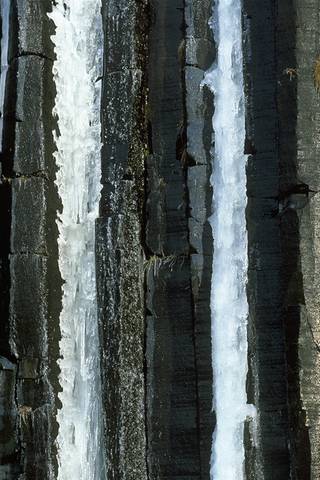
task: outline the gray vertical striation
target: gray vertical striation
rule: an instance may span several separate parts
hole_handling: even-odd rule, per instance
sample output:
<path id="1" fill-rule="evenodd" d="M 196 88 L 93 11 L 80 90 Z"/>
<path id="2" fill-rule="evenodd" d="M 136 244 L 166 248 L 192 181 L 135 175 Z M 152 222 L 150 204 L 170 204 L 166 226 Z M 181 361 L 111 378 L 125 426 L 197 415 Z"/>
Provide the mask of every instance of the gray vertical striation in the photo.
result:
<path id="1" fill-rule="evenodd" d="M 281 2 L 264 2 L 258 6 L 249 0 L 244 3 L 248 105 L 246 147 L 251 157 L 248 168 L 249 282 L 251 325 L 251 358 L 252 373 L 249 389 L 258 400 L 258 444 L 251 451 L 251 463 L 249 478 L 291 478 L 296 480 L 318 479 L 320 474 L 319 447 L 319 332 L 318 244 L 318 188 L 319 123 L 318 119 L 320 74 L 318 44 L 319 1 L 304 3 L 288 0 Z"/>
<path id="2" fill-rule="evenodd" d="M 210 296 L 212 271 L 212 230 L 207 219 L 212 215 L 212 191 L 210 183 L 213 133 L 212 128 L 213 102 L 212 93 L 207 87 L 199 88 L 204 76 L 205 71 L 212 67 L 215 56 L 215 47 L 212 32 L 209 26 L 209 20 L 212 14 L 212 1 L 188 0 L 185 3 L 185 93 L 186 155 L 188 199 L 188 222 L 191 270 L 192 297 L 194 313 L 194 331 L 196 364 L 198 413 L 201 471 L 201 478 L 206 480 L 209 476 L 212 439 L 214 424 L 214 413 L 212 409 L 212 390 L 211 329 Z"/>
<path id="3" fill-rule="evenodd" d="M 257 3 L 251 0 L 245 0 L 243 17 L 245 50 L 245 76 L 247 107 L 245 153 L 249 154 L 247 170 L 247 191 L 248 199 L 247 214 L 249 266 L 248 277 L 249 324 L 248 328 L 249 354 L 248 402 L 253 402 L 257 408 L 257 435 L 251 430 L 251 447 L 247 442 L 247 478 L 258 480 L 282 480 L 290 476 L 290 465 L 288 445 L 288 421 L 285 334 L 283 322 L 283 306 L 282 252 L 280 222 L 279 216 L 272 214 L 278 210 L 280 155 L 279 137 L 279 117 L 277 97 L 278 80 L 277 75 L 277 44 L 276 40 L 277 2 L 270 0 Z"/>
<path id="4" fill-rule="evenodd" d="M 304 419 L 309 434 L 310 448 L 310 470 L 308 475 L 297 477 L 313 480 L 320 478 L 320 452 L 319 448 L 320 436 L 320 378 L 319 374 L 320 360 L 320 272 L 319 268 L 320 236 L 320 200 L 319 193 L 313 194 L 309 194 L 310 201 L 303 210 L 297 211 L 299 219 L 301 267 L 304 301 L 300 299 L 300 323 L 298 343 L 299 377 Z M 297 178 L 312 190 L 320 191 L 320 168 L 319 164 L 320 146 L 320 99 L 319 95 L 320 79 L 319 35 L 320 5 L 319 0 L 313 0 L 302 4 L 298 1 L 294 1 L 297 28 L 296 39 L 296 54 L 297 126 L 296 130 L 297 142 Z"/>
<path id="5" fill-rule="evenodd" d="M 150 154 L 147 165 L 146 232 L 147 343 L 146 347 L 147 365 L 147 404 L 148 460 L 150 478 L 208 478 L 213 418 L 211 410 L 212 394 L 212 375 L 210 329 L 210 282 L 212 261 L 211 234 L 207 219 L 211 213 L 211 191 L 209 181 L 211 170 L 210 156 L 211 142 L 212 95 L 200 87 L 205 71 L 213 62 L 214 46 L 207 22 L 211 14 L 211 2 L 183 1 L 168 2 L 152 1 L 150 34 L 148 121 Z"/>
<path id="6" fill-rule="evenodd" d="M 58 207 L 57 194 L 54 186 L 55 170 L 52 154 L 54 149 L 52 134 L 53 125 L 52 114 L 54 91 L 51 71 L 53 54 L 49 37 L 53 32 L 47 13 L 51 7 L 51 1 L 40 1 L 30 2 L 19 0 L 11 2 L 8 88 L 6 94 L 4 122 L 4 154 L 6 167 L 3 183 L 11 186 L 10 276 L 11 280 L 9 322 L 10 328 L 9 343 L 16 370 L 13 411 L 15 419 L 15 450 L 19 456 L 20 471 L 26 479 L 54 479 L 56 426 L 55 419 L 56 400 L 54 392 L 58 372 L 56 363 L 59 334 L 58 319 L 60 304 L 60 277 L 58 272 L 57 259 L 55 212 Z"/>
<path id="7" fill-rule="evenodd" d="M 132 1 L 104 0 L 102 9 L 105 40 L 102 97 L 102 186 L 100 209 L 100 216 L 96 224 L 96 253 L 99 318 L 102 352 L 102 370 L 103 402 L 105 413 L 106 452 L 107 474 L 109 480 L 133 479 L 142 480 L 147 478 L 145 416 L 144 340 L 144 282 L 142 236 L 142 216 L 144 197 L 144 166 L 146 151 L 146 142 L 144 117 L 145 95 L 144 63 L 146 59 L 146 36 L 148 25 L 146 2 Z"/>

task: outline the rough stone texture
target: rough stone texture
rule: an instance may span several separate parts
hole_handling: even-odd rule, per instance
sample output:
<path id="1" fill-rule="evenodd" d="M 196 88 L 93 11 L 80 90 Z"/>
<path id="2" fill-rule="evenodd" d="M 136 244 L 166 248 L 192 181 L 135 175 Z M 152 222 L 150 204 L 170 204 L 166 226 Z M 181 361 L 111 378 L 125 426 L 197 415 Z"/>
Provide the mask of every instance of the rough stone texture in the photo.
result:
<path id="1" fill-rule="evenodd" d="M 149 146 L 152 153 L 148 160 L 147 169 L 146 240 L 149 256 L 146 267 L 147 305 L 147 415 L 148 437 L 148 465 L 150 478 L 168 479 L 185 478 L 200 479 L 200 461 L 194 333 L 187 217 L 186 212 L 188 202 L 184 167 L 182 163 L 182 155 L 185 148 L 185 125 L 183 72 L 185 41 L 183 29 L 184 21 L 184 1 L 155 1 L 151 2 L 151 22 L 149 48 L 149 105 L 148 118 L 150 135 Z"/>
<path id="2" fill-rule="evenodd" d="M 15 374 L 12 386 L 14 394 L 3 408 L 6 416 L 11 419 L 11 438 L 14 443 L 15 459 L 11 462 L 11 458 L 2 456 L 0 462 L 8 478 L 39 479 L 54 479 L 56 465 L 55 439 L 57 427 L 55 419 L 58 384 L 58 369 L 56 361 L 58 357 L 59 324 L 58 319 L 61 306 L 61 282 L 57 261 L 57 242 L 56 211 L 59 205 L 54 184 L 55 168 L 52 154 L 54 149 L 52 131 L 55 126 L 52 116 L 54 93 L 52 73 L 52 61 L 43 52 L 54 54 L 49 35 L 53 35 L 53 26 L 46 15 L 51 8 L 51 1 L 31 2 L 19 1 L 11 3 L 9 56 L 10 64 L 8 73 L 4 114 L 4 129 L 3 150 L 1 156 L 3 177 L 1 187 L 6 194 L 8 238 L 1 245 L 1 252 L 8 266 L 4 280 L 10 287 L 7 297 L 8 307 L 2 321 L 8 326 L 6 345 L 1 346 L 0 355 L 7 356 L 11 360 Z M 7 383 L 9 370 L 3 368 L 1 375 L 5 374 Z"/>
<path id="3" fill-rule="evenodd" d="M 139 219 L 137 215 L 136 200 L 131 184 L 126 187 L 127 201 L 126 210 L 117 216 L 101 217 L 97 222 L 97 267 L 99 313 L 102 344 L 102 365 L 103 395 L 106 417 L 107 472 L 110 479 L 146 479 L 146 458 L 144 388 L 144 360 L 143 356 L 144 338 L 144 310 L 142 290 L 143 272 L 141 258 Z"/>
<path id="4" fill-rule="evenodd" d="M 301 314 L 298 345 L 300 370 L 299 375 L 302 403 L 305 415 L 305 423 L 308 427 L 310 446 L 310 469 L 308 477 L 300 477 L 315 480 L 320 478 L 320 379 L 319 375 L 320 359 L 320 296 L 319 264 L 320 240 L 320 211 L 319 194 L 315 194 L 310 200 L 309 204 L 300 212 L 299 219 L 301 266 L 303 289 L 305 304 L 301 306 Z M 297 83 L 297 174 L 299 181 L 307 184 L 312 190 L 319 191 L 320 187 L 320 172 L 319 161 L 320 147 L 319 124 L 320 98 L 314 82 L 314 71 L 316 62 L 319 58 L 319 28 L 320 2 L 316 0 L 311 0 L 302 5 L 295 1 L 297 31 L 296 35 Z"/>
<path id="5" fill-rule="evenodd" d="M 13 167 L 16 173 L 20 173 L 25 175 L 44 172 L 45 168 L 45 162 L 44 121 L 45 123 L 44 115 L 49 114 L 46 110 L 45 95 L 49 78 L 52 70 L 52 65 L 51 61 L 33 56 L 26 56 L 14 60 L 12 64 L 12 68 L 17 70 L 18 85 L 15 112 L 16 125 L 15 130 L 15 146 L 14 163 Z"/>
<path id="6" fill-rule="evenodd" d="M 244 0 L 245 78 L 247 102 L 247 136 L 245 150 L 248 154 L 247 181 L 248 204 L 247 211 L 249 267 L 248 276 L 249 322 L 248 332 L 249 340 L 249 361 L 248 400 L 256 405 L 258 412 L 257 422 L 258 436 L 258 444 L 247 442 L 247 475 L 249 479 L 280 480 L 290 477 L 290 463 L 288 445 L 288 434 L 289 422 L 288 417 L 285 336 L 283 321 L 283 299 L 281 234 L 279 217 L 271 215 L 278 205 L 279 185 L 279 116 L 277 101 L 277 45 L 275 36 L 277 20 L 275 0 L 269 0 L 257 3 L 251 0 Z"/>
<path id="7" fill-rule="evenodd" d="M 210 462 L 213 430 L 215 419 L 212 409 L 212 396 L 213 388 L 212 379 L 211 312 L 210 307 L 213 243 L 212 232 L 208 220 L 212 213 L 212 189 L 210 185 L 210 178 L 212 171 L 212 146 L 213 136 L 212 125 L 213 105 L 214 101 L 212 93 L 206 87 L 200 88 L 206 70 L 211 67 L 215 59 L 215 46 L 212 32 L 207 22 L 212 13 L 212 2 L 208 0 L 204 1 L 193 0 L 185 2 L 185 25 L 186 47 L 185 88 L 186 130 L 187 142 L 186 149 L 188 166 L 187 173 L 188 203 L 188 225 L 190 250 L 192 295 L 194 322 L 195 357 L 196 366 L 199 440 L 200 444 L 201 479 L 208 479 L 210 475 Z"/>
<path id="8" fill-rule="evenodd" d="M 0 357 L 0 430 L 1 434 L 0 439 L 0 456 L 1 460 L 0 467 L 0 477 L 5 480 L 14 479 L 18 478 L 20 472 L 19 457 L 16 447 L 17 423 L 17 412 L 15 395 L 17 366 L 9 361 L 5 357 Z"/>
<path id="9" fill-rule="evenodd" d="M 46 181 L 40 177 L 20 177 L 12 180 L 12 210 L 15 214 L 16 218 L 19 218 L 19 222 L 13 222 L 11 232 L 11 252 L 27 253 L 32 251 L 38 254 L 47 255 L 45 232 L 46 226 L 46 197 L 47 191 Z M 32 223 L 29 222 L 32 217 Z"/>
<path id="10" fill-rule="evenodd" d="M 147 309 L 147 402 L 148 462 L 150 478 L 209 478 L 209 464 L 211 451 L 213 416 L 211 411 L 212 386 L 210 294 L 212 255 L 212 235 L 207 220 L 211 212 L 212 193 L 210 189 L 212 125 L 213 96 L 200 86 L 205 71 L 214 61 L 214 46 L 207 22 L 211 12 L 211 2 L 151 1 L 151 13 L 149 72 L 149 99 L 148 114 L 150 155 L 147 162 L 146 243 L 148 257 L 146 263 Z"/>
<path id="11" fill-rule="evenodd" d="M 147 369 L 148 461 L 150 478 L 169 479 L 188 478 L 201 479 L 197 417 L 197 399 L 194 342 L 192 328 L 192 310 L 190 280 L 190 260 L 186 257 L 173 255 L 168 257 L 151 259 L 147 268 Z"/>
<path id="12" fill-rule="evenodd" d="M 42 57 L 48 57 L 53 59 L 52 45 L 48 33 L 52 28 L 51 22 L 47 14 L 51 9 L 51 0 L 13 0 L 11 8 L 15 19 L 12 31 L 12 36 L 17 40 L 11 46 L 9 53 L 9 60 L 19 56 L 32 55 Z"/>
<path id="13" fill-rule="evenodd" d="M 249 0 L 245 2 L 246 81 L 248 100 L 247 133 L 246 150 L 250 155 L 248 166 L 249 291 L 250 309 L 250 356 L 251 378 L 248 385 L 250 393 L 258 406 L 259 444 L 249 449 L 248 478 L 291 478 L 297 480 L 319 479 L 320 472 L 319 443 L 320 438 L 319 407 L 319 346 L 320 342 L 319 303 L 319 287 L 317 279 L 318 223 L 318 196 L 307 189 L 319 191 L 319 168 L 317 158 L 319 154 L 319 98 L 315 84 L 314 71 L 318 55 L 319 30 L 319 1 L 301 3 L 290 0 L 281 2 L 267 1 L 257 5 Z M 289 209 L 277 215 L 279 204 L 298 190 L 303 201 L 297 209 Z"/>
<path id="14" fill-rule="evenodd" d="M 105 51 L 102 93 L 102 190 L 100 206 L 100 217 L 97 221 L 96 249 L 98 301 L 100 334 L 101 338 L 103 399 L 105 411 L 107 477 L 111 480 L 131 479 L 142 480 L 147 478 L 145 410 L 145 383 L 144 334 L 145 326 L 144 315 L 142 227 L 142 217 L 144 186 L 144 166 L 146 147 L 146 131 L 144 121 L 145 91 L 145 79 L 141 72 L 144 68 L 147 28 L 142 27 L 147 22 L 146 3 L 133 0 L 127 1 L 105 0 L 101 3 L 106 47 Z"/>

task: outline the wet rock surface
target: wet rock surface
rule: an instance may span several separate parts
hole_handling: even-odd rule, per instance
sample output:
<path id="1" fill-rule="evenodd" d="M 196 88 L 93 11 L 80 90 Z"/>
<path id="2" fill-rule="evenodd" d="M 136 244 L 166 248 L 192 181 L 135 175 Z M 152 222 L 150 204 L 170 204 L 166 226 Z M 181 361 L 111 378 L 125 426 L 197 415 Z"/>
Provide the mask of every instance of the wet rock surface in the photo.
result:
<path id="1" fill-rule="evenodd" d="M 317 325 L 318 319 L 316 268 L 317 260 L 317 213 L 318 168 L 315 160 L 319 146 L 317 136 L 317 113 L 319 102 L 315 82 L 315 68 L 317 59 L 316 42 L 317 36 L 314 12 L 318 12 L 318 2 L 309 3 L 307 8 L 290 1 L 278 2 L 269 1 L 259 5 L 247 0 L 244 5 L 244 33 L 246 57 L 246 83 L 248 99 L 247 131 L 248 163 L 248 206 L 247 217 L 249 237 L 249 282 L 248 289 L 250 305 L 250 369 L 249 394 L 257 401 L 259 442 L 248 451 L 249 463 L 248 478 L 273 478 L 314 479 L 319 477 L 319 457 L 318 448 L 319 434 L 317 414 L 319 406 Z"/>
<path id="2" fill-rule="evenodd" d="M 6 220 L 9 234 L 5 243 L 2 239 L 1 254 L 6 267 L 3 283 L 10 286 L 6 296 L 7 306 L 3 311 L 2 322 L 7 330 L 1 346 L 1 355 L 10 359 L 12 367 L 1 366 L 1 381 L 7 382 L 9 395 L 1 410 L 4 423 L 8 426 L 4 431 L 3 442 L 6 447 L 1 453 L 1 473 L 4 478 L 48 479 L 53 478 L 56 466 L 54 441 L 57 427 L 55 419 L 58 368 L 57 364 L 59 331 L 58 322 L 61 295 L 60 288 L 61 283 L 57 262 L 57 246 L 56 211 L 59 207 L 54 185 L 55 169 L 52 155 L 54 148 L 52 131 L 55 126 L 52 117 L 54 94 L 52 74 L 52 61 L 39 54 L 45 51 L 54 56 L 49 36 L 54 32 L 46 13 L 51 9 L 51 2 L 11 2 L 10 21 L 9 63 L 4 114 L 4 136 L 1 156 L 2 168 L 1 194 L 6 196 Z"/>
<path id="3" fill-rule="evenodd" d="M 208 478 L 213 420 L 211 409 L 212 380 L 209 300 L 212 257 L 212 238 L 207 219 L 211 211 L 211 190 L 209 184 L 211 169 L 210 153 L 212 134 L 212 96 L 208 91 L 199 89 L 205 71 L 214 60 L 214 46 L 207 22 L 211 11 L 210 2 L 151 2 L 148 7 L 140 2 L 118 3 L 106 1 L 103 5 L 106 54 L 103 82 L 102 113 L 103 144 L 102 151 L 102 193 L 97 231 L 97 268 L 105 411 L 108 473 L 110 478 Z"/>
<path id="4" fill-rule="evenodd" d="M 102 188 L 99 218 L 96 225 L 96 251 L 99 321 L 101 344 L 103 400 L 105 415 L 105 429 L 107 477 L 115 480 L 127 478 L 143 480 L 147 478 L 145 410 L 145 364 L 144 353 L 145 333 L 143 279 L 143 250 L 141 241 L 143 218 L 144 170 L 146 134 L 144 121 L 145 81 L 142 72 L 147 53 L 141 54 L 146 45 L 144 37 L 137 35 L 137 31 L 147 25 L 146 4 L 141 1 L 103 1 L 102 13 L 106 46 L 105 53 L 102 92 Z"/>
<path id="5" fill-rule="evenodd" d="M 213 64 L 216 48 L 208 25 L 212 0 L 102 0 L 102 10 L 105 40 L 104 69 L 102 80 L 102 189 L 99 218 L 96 224 L 97 278 L 108 479 L 208 480 L 213 429 L 210 291 L 213 241 L 208 219 L 212 210 L 211 163 L 213 96 L 206 87 L 200 88 L 204 73 Z M 247 169 L 249 265 L 248 293 L 250 312 L 248 329 L 249 345 L 248 401 L 258 406 L 257 419 L 245 422 L 246 478 L 254 480 L 318 480 L 320 476 L 319 443 L 320 429 L 319 416 L 320 288 L 318 259 L 319 241 L 319 90 L 318 25 L 319 0 L 311 0 L 301 5 L 293 0 L 243 1 L 244 60 L 247 109 L 245 152 L 249 155 Z M 10 19 L 9 69 L 6 93 L 3 146 L 1 156 L 0 221 L 3 232 L 0 245 L 1 324 L 0 329 L 0 477 L 6 479 L 56 479 L 56 414 L 59 370 L 57 366 L 61 301 L 61 281 L 58 270 L 56 212 L 60 207 L 54 183 L 55 175 L 52 109 L 55 95 L 52 76 L 53 49 L 50 39 L 54 29 L 46 13 L 52 8 L 49 0 L 13 0 Z"/>
<path id="6" fill-rule="evenodd" d="M 148 461 L 150 478 L 208 478 L 213 424 L 213 415 L 211 411 L 212 383 L 210 320 L 210 283 L 212 259 L 212 236 L 207 220 L 211 212 L 211 191 L 209 181 L 211 170 L 210 150 L 212 137 L 211 124 L 213 99 L 208 91 L 199 89 L 205 70 L 211 66 L 214 56 L 214 46 L 207 22 L 211 11 L 210 2 L 162 2 L 152 1 L 151 14 L 149 69 L 149 146 L 152 153 L 147 160 L 146 241 L 148 255 L 146 280 L 147 296 L 147 393 Z"/>
<path id="7" fill-rule="evenodd" d="M 251 145 L 252 154 L 248 157 L 247 174 L 247 190 L 248 198 L 247 215 L 249 260 L 248 283 L 249 318 L 248 334 L 249 346 L 249 374 L 248 397 L 257 407 L 258 445 L 247 446 L 247 455 L 252 459 L 247 471 L 248 477 L 253 479 L 279 479 L 290 478 L 290 465 L 288 445 L 288 420 L 287 387 L 285 353 L 285 335 L 283 322 L 282 273 L 282 260 L 280 222 L 278 216 L 272 217 L 272 210 L 277 207 L 277 199 L 279 192 L 279 143 L 278 139 L 279 117 L 277 106 L 277 65 L 275 32 L 277 21 L 275 2 L 269 1 L 258 4 L 249 0 L 244 2 L 245 74 L 247 102 L 247 143 Z"/>
<path id="8" fill-rule="evenodd" d="M 305 429 L 308 442 L 303 441 L 305 437 L 299 438 L 297 449 L 302 448 L 309 450 L 309 463 L 306 467 L 307 476 L 298 478 L 309 478 L 314 480 L 320 477 L 320 455 L 319 451 L 320 433 L 320 420 L 319 416 L 320 400 L 320 380 L 319 376 L 320 354 L 319 348 L 320 340 L 320 319 L 319 244 L 319 193 L 314 193 L 305 208 L 298 212 L 299 226 L 299 246 L 300 254 L 299 265 L 300 283 L 304 289 L 300 301 L 300 325 L 297 343 L 299 370 L 299 386 L 301 398 L 301 416 L 300 425 Z M 319 155 L 320 144 L 319 140 L 319 118 L 318 114 L 320 107 L 319 88 L 317 72 L 317 67 L 319 59 L 318 42 L 319 37 L 318 26 L 320 5 L 318 1 L 311 1 L 306 9 L 296 4 L 296 19 L 297 31 L 296 35 L 297 83 L 297 113 L 296 128 L 297 146 L 296 163 L 297 177 L 299 181 L 308 185 L 310 189 L 318 192 L 320 184 Z"/>

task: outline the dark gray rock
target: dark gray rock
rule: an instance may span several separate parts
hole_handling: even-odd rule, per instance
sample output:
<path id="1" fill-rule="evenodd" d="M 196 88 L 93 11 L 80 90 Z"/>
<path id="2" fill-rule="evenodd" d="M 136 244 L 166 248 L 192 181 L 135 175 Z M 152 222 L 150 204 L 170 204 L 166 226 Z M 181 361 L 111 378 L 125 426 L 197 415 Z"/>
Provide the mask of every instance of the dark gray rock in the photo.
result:
<path id="1" fill-rule="evenodd" d="M 297 419 L 297 429 L 300 429 L 300 435 L 296 435 L 296 451 L 307 451 L 309 445 L 309 459 L 307 455 L 298 457 L 301 464 L 300 471 L 307 472 L 311 480 L 319 479 L 320 473 L 320 457 L 319 453 L 320 431 L 319 409 L 320 405 L 320 380 L 319 376 L 320 344 L 320 324 L 319 309 L 320 305 L 319 260 L 319 194 L 315 194 L 305 208 L 298 212 L 299 235 L 297 249 L 300 253 L 298 273 L 298 287 L 303 287 L 303 294 L 296 298 L 296 305 L 300 302 L 297 309 L 301 319 L 298 325 L 296 352 L 297 378 L 296 383 L 298 392 L 300 389 L 299 415 Z M 313 190 L 318 191 L 320 186 L 320 173 L 318 157 L 320 152 L 319 133 L 319 116 L 320 100 L 318 91 L 319 87 L 316 74 L 319 70 L 319 52 L 317 46 L 318 30 L 319 4 L 318 0 L 313 0 L 306 3 L 305 8 L 296 5 L 296 79 L 296 108 L 297 112 L 296 125 L 296 167 L 298 180 L 306 184 Z"/>
<path id="2" fill-rule="evenodd" d="M 47 254 L 46 243 L 46 215 L 47 211 L 46 198 L 46 180 L 40 177 L 22 177 L 12 180 L 12 209 L 16 217 L 20 221 L 12 223 L 11 236 L 11 251 L 17 253 L 28 253 Z"/>
<path id="3" fill-rule="evenodd" d="M 45 101 L 45 94 L 47 90 L 46 84 L 50 76 L 52 76 L 52 63 L 44 59 L 32 56 L 18 58 L 12 64 L 12 69 L 17 71 L 17 94 L 15 110 L 15 144 L 14 163 L 13 167 L 16 172 L 26 175 L 46 171 L 45 144 L 45 135 L 44 130 L 46 122 L 45 115 L 53 113 L 47 111 L 47 107 Z"/>
<path id="4" fill-rule="evenodd" d="M 139 237 L 139 224 L 134 197 L 128 188 L 127 212 L 117 217 L 100 218 L 97 223 L 97 270 L 99 314 L 102 349 L 102 361 L 103 401 L 106 414 L 106 428 L 107 466 L 108 478 L 115 479 L 127 478 L 138 479 L 146 479 L 146 457 L 144 387 L 144 323 L 142 289 L 143 275 Z"/>
<path id="5" fill-rule="evenodd" d="M 104 65 L 101 112 L 102 116 L 102 188 L 100 206 L 100 216 L 96 225 L 96 246 L 97 280 L 102 369 L 103 403 L 105 415 L 105 434 L 107 475 L 110 480 L 133 479 L 142 480 L 147 478 L 146 434 L 145 419 L 145 366 L 144 351 L 145 335 L 143 279 L 143 253 L 141 239 L 144 192 L 144 165 L 146 153 L 145 102 L 144 63 L 146 59 L 146 44 L 139 32 L 147 20 L 146 2 L 103 0 L 102 5 L 105 38 Z"/>
<path id="6" fill-rule="evenodd" d="M 17 450 L 18 434 L 18 430 L 16 396 L 16 380 L 17 366 L 4 357 L 0 357 L 0 428 L 1 432 L 0 451 L 1 464 L 0 467 L 0 476 L 5 480 L 13 480 L 17 478 L 21 472 L 19 453 Z"/>
<path id="7" fill-rule="evenodd" d="M 275 38 L 278 18 L 273 0 L 257 3 L 250 0 L 246 0 L 244 4 L 245 76 L 247 103 L 247 133 L 246 150 L 250 155 L 247 168 L 247 190 L 248 198 L 247 215 L 249 259 L 248 282 L 249 316 L 248 334 L 249 338 L 249 360 L 248 401 L 255 403 L 259 413 L 257 425 L 258 433 L 258 445 L 247 439 L 247 474 L 249 478 L 270 480 L 290 478 L 288 397 L 287 392 L 286 345 L 285 341 L 283 292 L 285 285 L 283 274 L 283 265 L 280 222 L 272 213 L 277 206 L 277 198 L 279 194 L 279 124 L 281 114 L 278 110 L 277 44 Z M 252 463 L 248 465 L 250 458 Z"/>
<path id="8" fill-rule="evenodd" d="M 149 146 L 152 152 L 147 163 L 146 240 L 149 257 L 146 262 L 147 314 L 147 380 L 148 456 L 149 473 L 154 478 L 208 478 L 214 418 L 212 412 L 212 378 L 210 294 L 212 255 L 212 235 L 207 220 L 211 212 L 212 194 L 210 185 L 213 99 L 211 94 L 201 87 L 205 69 L 210 67 L 214 57 L 214 45 L 207 23 L 211 7 L 210 2 L 187 2 L 184 7 L 181 2 L 151 2 L 151 17 L 149 69 Z M 175 336 L 181 331 L 181 339 Z"/>
<path id="9" fill-rule="evenodd" d="M 215 59 L 216 52 L 212 32 L 209 26 L 208 21 L 212 12 L 212 4 L 209 0 L 203 1 L 194 0 L 185 2 L 186 45 L 185 72 L 186 134 L 188 204 L 189 217 L 188 223 L 190 251 L 192 252 L 190 259 L 192 295 L 194 322 L 195 355 L 197 379 L 197 393 L 201 472 L 201 479 L 207 479 L 210 475 L 210 466 L 213 432 L 215 424 L 215 416 L 212 410 L 213 396 L 212 361 L 211 328 L 211 312 L 210 308 L 213 246 L 212 230 L 208 220 L 212 213 L 212 188 L 210 182 L 212 170 L 214 133 L 212 127 L 212 120 L 214 100 L 212 93 L 207 87 L 200 87 L 205 73 L 211 67 Z"/>
<path id="10" fill-rule="evenodd" d="M 16 1 L 11 4 L 10 44 L 9 49 L 11 59 L 7 82 L 4 116 L 4 137 L 1 158 L 3 175 L 1 189 L 6 192 L 6 204 L 7 211 L 5 219 L 8 235 L 1 245 L 2 265 L 8 264 L 5 279 L 10 288 L 7 298 L 8 306 L 2 318 L 3 324 L 7 326 L 8 334 L 2 341 L 0 355 L 7 352 L 15 370 L 14 379 L 11 387 L 14 392 L 14 400 L 10 399 L 11 404 L 0 404 L 7 418 L 14 419 L 12 440 L 14 444 L 14 468 L 2 453 L 0 462 L 4 470 L 15 472 L 13 478 L 36 479 L 53 479 L 57 465 L 55 439 L 57 431 L 56 416 L 57 395 L 59 388 L 57 359 L 59 355 L 59 315 L 61 308 L 61 280 L 58 268 L 56 211 L 60 207 L 54 182 L 56 168 L 53 156 L 54 147 L 52 130 L 56 127 L 52 114 L 55 93 L 52 72 L 52 62 L 47 56 L 53 58 L 53 48 L 49 35 L 53 33 L 52 24 L 46 14 L 53 8 L 50 1 L 36 2 Z"/>
<path id="11" fill-rule="evenodd" d="M 53 60 L 52 46 L 50 37 L 53 33 L 52 23 L 47 14 L 52 9 L 51 0 L 13 0 L 11 3 L 11 11 L 14 17 L 11 46 L 9 53 L 9 60 L 21 56 L 31 56 L 48 57 Z"/>
<path id="12" fill-rule="evenodd" d="M 106 71 L 109 73 L 138 68 L 137 42 L 143 40 L 137 37 L 137 25 L 135 21 L 131 21 L 137 16 L 137 6 L 136 2 L 123 0 L 117 1 L 108 1 L 104 0 L 102 3 L 102 9 L 104 21 L 105 39 L 105 51 L 109 53 L 106 56 Z M 147 24 L 139 27 L 144 30 L 144 34 L 146 34 L 147 28 Z"/>
<path id="13" fill-rule="evenodd" d="M 192 309 L 189 258 L 175 255 L 162 258 L 151 258 L 146 266 L 147 292 L 147 393 L 148 461 L 150 478 L 201 478 L 199 453 L 200 447 L 197 420 L 197 398 L 195 360 L 195 350 L 193 332 L 193 314 Z"/>

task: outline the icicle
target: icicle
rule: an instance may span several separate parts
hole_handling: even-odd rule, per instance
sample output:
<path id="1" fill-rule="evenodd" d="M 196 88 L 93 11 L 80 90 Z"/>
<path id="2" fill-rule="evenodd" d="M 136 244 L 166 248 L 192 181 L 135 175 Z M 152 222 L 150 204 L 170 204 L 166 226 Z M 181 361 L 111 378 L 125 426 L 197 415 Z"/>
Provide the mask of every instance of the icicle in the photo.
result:
<path id="1" fill-rule="evenodd" d="M 54 63 L 53 70 L 57 93 L 54 112 L 58 120 L 59 133 L 56 137 L 57 152 L 55 156 L 58 169 L 56 182 L 62 205 L 62 211 L 58 214 L 59 240 L 59 266 L 63 280 L 63 301 L 60 323 L 62 337 L 60 343 L 61 359 L 59 363 L 61 371 L 59 379 L 62 389 L 59 395 L 62 406 L 58 413 L 59 432 L 57 437 L 59 467 L 58 480 L 100 480 L 104 479 L 103 464 L 101 404 L 95 266 L 95 220 L 98 215 L 100 192 L 100 82 L 95 81 L 101 74 L 102 26 L 99 0 L 58 0 L 50 17 L 55 22 L 56 32 L 52 39 L 55 46 L 56 59 Z"/>
<path id="2" fill-rule="evenodd" d="M 246 206 L 246 158 L 244 154 L 245 124 L 242 53 L 241 8 L 241 0 L 217 0 L 211 25 L 218 48 L 217 62 L 211 71 L 206 74 L 205 82 L 215 94 L 215 112 L 213 118 L 213 126 L 215 138 L 212 183 L 214 192 L 213 205 L 213 214 L 210 220 L 214 239 L 214 253 L 211 300 L 214 389 L 214 406 L 217 418 L 217 423 L 213 441 L 211 476 L 213 480 L 242 480 L 244 476 L 244 422 L 247 416 L 254 414 L 254 407 L 247 404 L 246 386 L 247 366 L 247 327 L 248 307 L 246 294 L 247 272 L 247 237 L 245 212 Z"/>

